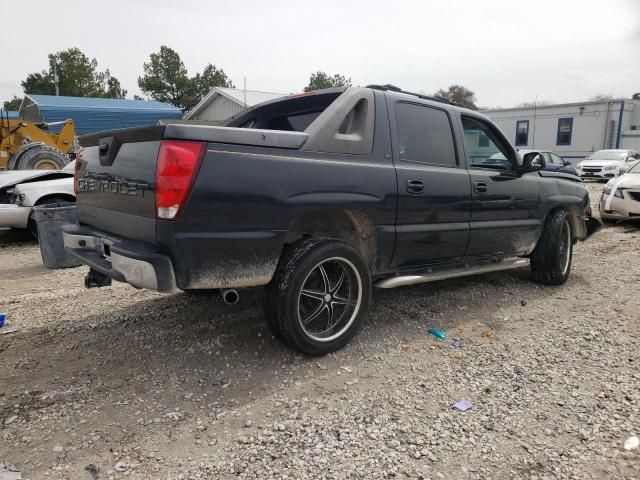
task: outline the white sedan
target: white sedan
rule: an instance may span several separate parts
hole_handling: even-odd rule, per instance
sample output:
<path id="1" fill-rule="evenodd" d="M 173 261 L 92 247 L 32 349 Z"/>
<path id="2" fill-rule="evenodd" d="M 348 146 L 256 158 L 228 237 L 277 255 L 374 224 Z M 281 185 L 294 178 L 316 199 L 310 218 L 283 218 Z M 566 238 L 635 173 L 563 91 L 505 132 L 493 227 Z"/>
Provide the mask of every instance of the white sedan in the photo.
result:
<path id="1" fill-rule="evenodd" d="M 599 206 L 601 218 L 605 221 L 626 220 L 640 220 L 640 161 L 630 167 L 627 172 L 614 179 L 610 180 L 604 187 Z"/>
<path id="2" fill-rule="evenodd" d="M 73 183 L 73 179 L 75 162 L 71 162 L 62 170 L 57 171 L 49 170 L 13 170 L 0 172 L 0 228 L 6 228 L 29 229 L 33 236 L 37 238 L 37 230 L 32 210 L 34 206 L 62 202 L 75 202 L 75 195 Z"/>
<path id="3" fill-rule="evenodd" d="M 628 162 L 632 163 L 640 160 L 640 153 L 633 150 L 619 149 L 613 149 L 609 150 L 600 150 L 595 152 L 584 160 L 578 163 L 575 167 L 580 177 L 584 178 L 603 179 L 614 178 L 619 174 L 620 168 Z"/>

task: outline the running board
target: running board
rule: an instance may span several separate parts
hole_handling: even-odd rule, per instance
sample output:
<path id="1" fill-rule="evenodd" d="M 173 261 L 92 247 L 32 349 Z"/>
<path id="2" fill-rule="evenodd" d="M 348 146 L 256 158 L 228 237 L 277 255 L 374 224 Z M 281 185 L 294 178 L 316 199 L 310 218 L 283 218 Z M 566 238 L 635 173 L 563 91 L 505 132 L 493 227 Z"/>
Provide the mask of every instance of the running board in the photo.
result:
<path id="1" fill-rule="evenodd" d="M 479 266 L 471 266 L 443 271 L 422 273 L 418 275 L 407 275 L 391 277 L 380 280 L 373 284 L 376 287 L 386 289 L 435 281 L 498 271 L 507 270 L 524 267 L 529 265 L 529 259 L 520 258 L 512 261 L 502 261 Z"/>

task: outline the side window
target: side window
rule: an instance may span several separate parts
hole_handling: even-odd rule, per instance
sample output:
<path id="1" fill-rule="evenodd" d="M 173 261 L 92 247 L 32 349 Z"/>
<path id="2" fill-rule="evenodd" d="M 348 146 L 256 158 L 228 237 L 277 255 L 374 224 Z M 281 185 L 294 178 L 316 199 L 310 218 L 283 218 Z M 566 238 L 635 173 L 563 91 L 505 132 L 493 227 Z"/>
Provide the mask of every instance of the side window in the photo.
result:
<path id="1" fill-rule="evenodd" d="M 560 157 L 557 155 L 553 153 L 549 153 L 550 158 L 551 156 L 551 161 L 552 163 L 557 165 L 564 166 L 564 160 Z"/>
<path id="2" fill-rule="evenodd" d="M 515 146 L 527 146 L 528 142 L 529 124 L 528 120 L 522 121 L 516 121 L 516 131 Z"/>
<path id="3" fill-rule="evenodd" d="M 489 139 L 484 133 L 480 131 L 478 135 L 478 147 L 489 147 Z"/>
<path id="4" fill-rule="evenodd" d="M 462 116 L 462 121 L 464 132 L 464 144 L 469 168 L 483 168 L 501 170 L 514 170 L 514 164 L 511 158 L 510 150 L 504 145 L 503 141 L 495 130 L 480 120 L 466 116 Z M 485 136 L 487 140 L 485 145 L 481 146 L 478 139 Z"/>
<path id="5" fill-rule="evenodd" d="M 573 118 L 559 118 L 557 128 L 557 145 L 571 145 L 572 134 L 572 130 Z"/>
<path id="6" fill-rule="evenodd" d="M 401 161 L 405 161 L 444 166 L 457 166 L 457 162 L 452 129 L 448 114 L 443 110 L 426 106 L 402 102 L 397 102 L 395 108 L 399 155 Z"/>

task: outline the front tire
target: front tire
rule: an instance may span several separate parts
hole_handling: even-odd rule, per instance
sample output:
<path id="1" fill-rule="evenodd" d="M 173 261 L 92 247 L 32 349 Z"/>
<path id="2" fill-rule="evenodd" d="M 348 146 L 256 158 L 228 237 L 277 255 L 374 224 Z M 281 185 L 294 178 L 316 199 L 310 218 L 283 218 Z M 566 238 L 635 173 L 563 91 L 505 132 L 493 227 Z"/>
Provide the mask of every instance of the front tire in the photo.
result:
<path id="1" fill-rule="evenodd" d="M 556 210 L 550 214 L 545 223 L 542 234 L 535 249 L 530 258 L 532 277 L 535 282 L 550 285 L 559 285 L 565 283 L 570 273 L 573 249 L 573 238 L 571 224 L 568 211 L 563 210 Z"/>
<path id="2" fill-rule="evenodd" d="M 281 259 L 273 279 L 265 290 L 265 316 L 274 335 L 304 353 L 318 356 L 337 351 L 347 344 L 358 331 L 367 312 L 371 294 L 371 282 L 368 267 L 357 251 L 347 243 L 336 240 L 305 240 L 295 245 L 285 253 Z"/>

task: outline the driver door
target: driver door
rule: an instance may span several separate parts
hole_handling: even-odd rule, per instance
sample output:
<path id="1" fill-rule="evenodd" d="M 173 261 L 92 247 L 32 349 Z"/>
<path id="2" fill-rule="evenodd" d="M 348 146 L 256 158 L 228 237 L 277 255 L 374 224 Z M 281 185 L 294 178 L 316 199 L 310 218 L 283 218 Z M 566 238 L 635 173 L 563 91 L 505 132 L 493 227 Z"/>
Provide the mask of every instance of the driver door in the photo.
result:
<path id="1" fill-rule="evenodd" d="M 499 130 L 486 119 L 470 115 L 461 115 L 465 154 L 472 185 L 472 208 L 470 226 L 470 237 L 466 257 L 500 257 L 526 254 L 533 250 L 541 232 L 544 218 L 540 215 L 539 178 L 537 173 L 520 175 L 517 170 L 517 154 Z M 502 163 L 491 159 L 505 157 Z"/>

